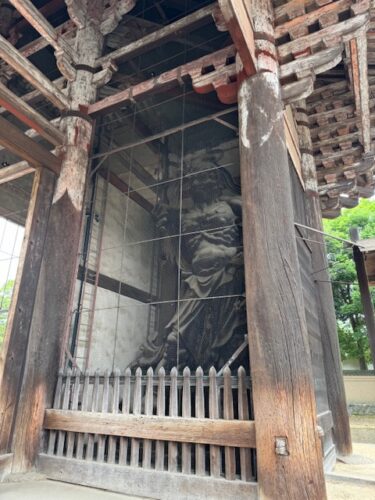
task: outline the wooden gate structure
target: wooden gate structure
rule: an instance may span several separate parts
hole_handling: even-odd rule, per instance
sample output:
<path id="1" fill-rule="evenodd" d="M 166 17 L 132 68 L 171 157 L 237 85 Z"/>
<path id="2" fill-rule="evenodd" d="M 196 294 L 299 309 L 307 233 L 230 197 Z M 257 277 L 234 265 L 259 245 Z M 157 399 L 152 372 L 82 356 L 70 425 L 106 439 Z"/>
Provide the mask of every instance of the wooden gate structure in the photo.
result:
<path id="1" fill-rule="evenodd" d="M 138 2 L 134 0 L 53 0 L 49 1 L 9 0 L 0 1 L 0 154 L 4 168 L 0 169 L 0 212 L 11 219 L 12 183 L 21 187 L 26 175 L 35 172 L 27 218 L 22 260 L 19 268 L 0 365 L 0 476 L 38 469 L 51 478 L 158 498 L 274 498 L 320 500 L 326 498 L 324 467 L 332 467 L 336 453 L 351 454 L 351 441 L 322 229 L 322 216 L 336 217 L 342 207 L 355 206 L 359 197 L 373 195 L 374 152 L 372 142 L 374 44 L 372 0 L 239 0 L 199 1 L 179 2 Z M 117 118 L 113 114 L 162 91 L 172 92 L 188 81 L 193 101 L 200 94 L 216 93 L 217 101 L 228 106 L 166 130 L 152 130 L 147 123 L 137 124 L 143 139 L 134 138 L 129 147 L 156 143 L 162 150 L 165 136 L 211 120 L 238 133 L 242 193 L 243 235 L 247 320 L 250 366 L 219 374 L 215 372 L 140 371 L 86 372 L 57 371 L 65 358 L 79 262 L 87 186 L 94 170 L 130 199 L 138 201 L 151 212 L 153 207 L 106 167 L 106 159 L 126 149 L 111 143 L 103 150 L 93 148 L 95 130 L 105 118 L 109 127 Z M 173 54 L 161 62 L 156 72 L 138 67 L 136 77 L 128 74 L 138 57 L 155 49 L 153 58 L 170 43 Z M 136 26 L 137 31 L 111 51 L 119 37 L 118 26 Z M 209 27 L 226 37 L 211 45 L 199 31 Z M 184 62 L 174 66 L 174 58 L 182 39 Z M 238 126 L 225 120 L 225 115 L 238 109 Z M 100 287 L 101 279 L 96 270 L 91 282 Z"/>
<path id="2" fill-rule="evenodd" d="M 39 455 L 39 469 L 51 478 L 91 485 L 120 492 L 127 490 L 130 494 L 152 496 L 158 491 L 166 498 L 175 498 L 178 491 L 182 497 L 198 497 L 204 491 L 207 498 L 229 497 L 235 495 L 240 498 L 256 498 L 257 488 L 255 481 L 254 459 L 250 449 L 255 447 L 255 426 L 250 416 L 250 381 L 242 367 L 234 378 L 228 367 L 220 377 L 212 367 L 208 376 L 199 368 L 193 375 L 187 367 L 181 376 L 174 367 L 168 375 L 162 367 L 155 377 L 151 368 L 144 375 L 139 367 L 134 373 L 128 368 L 122 375 L 120 371 L 80 375 L 69 371 L 59 374 L 53 408 L 45 412 L 44 427 L 51 430 L 46 436 L 45 451 Z"/>

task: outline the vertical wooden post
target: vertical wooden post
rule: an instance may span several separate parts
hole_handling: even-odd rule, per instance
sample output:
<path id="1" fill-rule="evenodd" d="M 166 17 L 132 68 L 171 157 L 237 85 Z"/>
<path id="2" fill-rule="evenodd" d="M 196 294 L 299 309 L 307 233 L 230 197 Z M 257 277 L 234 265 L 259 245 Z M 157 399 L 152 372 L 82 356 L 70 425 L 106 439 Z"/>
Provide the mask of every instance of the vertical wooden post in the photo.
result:
<path id="1" fill-rule="evenodd" d="M 281 92 L 277 73 L 264 72 L 242 81 L 239 92 L 240 151 L 243 210 L 243 227 L 248 327 L 254 410 L 256 426 L 256 439 L 259 489 L 261 498 L 267 499 L 282 498 L 293 500 L 311 499 L 322 500 L 326 497 L 321 445 L 316 430 L 316 411 L 312 371 L 304 309 L 293 221 L 293 212 L 288 162 L 285 141 Z"/>
<path id="2" fill-rule="evenodd" d="M 24 239 L 13 295 L 11 306 L 9 313 L 5 340 L 0 360 L 0 454 L 10 452 L 13 433 L 14 419 L 17 410 L 24 371 L 32 314 L 41 265 L 44 246 L 56 175 L 44 168 L 35 171 L 33 185 L 26 222 Z"/>
<path id="3" fill-rule="evenodd" d="M 353 256 L 355 264 L 363 309 L 371 353 L 373 365 L 375 368 L 375 324 L 374 309 L 371 296 L 365 264 L 364 256 L 358 246 L 353 246 Z M 351 228 L 350 233 L 351 239 L 355 242 L 359 240 L 359 232 L 357 228 Z"/>
<path id="4" fill-rule="evenodd" d="M 333 432 L 337 452 L 341 455 L 347 455 L 352 453 L 352 447 L 350 427 L 340 355 L 334 303 L 329 274 L 324 236 L 313 231 L 308 234 L 309 238 L 316 242 L 313 246 L 312 253 L 312 264 L 316 285 L 318 302 L 319 322 L 324 359 L 324 365 L 326 378 L 328 401 L 334 424 Z M 301 101 L 296 106 L 295 113 L 299 135 L 300 147 L 302 155 L 302 173 L 305 185 L 305 207 L 308 225 L 313 228 L 322 231 L 323 229 L 315 166 L 312 151 L 312 143 L 305 106 L 305 102 Z"/>
<path id="5" fill-rule="evenodd" d="M 76 281 L 84 198 L 93 127 L 91 120 L 80 112 L 80 106 L 89 104 L 95 100 L 97 87 L 95 76 L 88 66 L 94 66 L 95 59 L 102 54 L 103 38 L 98 24 L 89 20 L 83 29 L 77 30 L 75 49 L 78 61 L 75 80 L 69 85 L 69 95 L 72 109 L 62 119 L 62 129 L 65 134 L 65 139 L 61 172 L 55 188 L 49 219 L 41 269 L 32 320 L 23 381 L 21 389 L 12 445 L 13 457 L 13 472 L 24 472 L 32 467 L 40 447 L 42 432 L 44 409 L 52 404 L 53 394 L 57 371 L 64 351 L 66 334 L 69 326 L 74 287 Z M 96 14 L 100 17 L 99 1 Z"/>

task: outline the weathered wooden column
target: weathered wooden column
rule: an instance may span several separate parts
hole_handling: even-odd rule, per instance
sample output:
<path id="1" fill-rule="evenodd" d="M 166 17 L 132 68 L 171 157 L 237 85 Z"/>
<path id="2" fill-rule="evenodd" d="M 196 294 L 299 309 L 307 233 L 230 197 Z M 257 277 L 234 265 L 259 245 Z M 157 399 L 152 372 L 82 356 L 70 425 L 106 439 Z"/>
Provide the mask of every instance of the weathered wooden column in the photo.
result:
<path id="1" fill-rule="evenodd" d="M 353 246 L 353 254 L 357 275 L 365 321 L 373 363 L 375 367 L 375 322 L 374 309 L 371 296 L 365 264 L 364 256 L 358 246 Z M 359 240 L 359 232 L 357 228 L 351 228 L 350 233 L 351 239 L 355 242 Z"/>
<path id="2" fill-rule="evenodd" d="M 85 25 L 77 31 L 75 49 L 77 59 L 75 80 L 69 85 L 69 94 L 72 104 L 71 110 L 62 118 L 62 129 L 65 134 L 65 140 L 61 173 L 56 185 L 50 213 L 40 275 L 31 326 L 23 379 L 11 446 L 13 453 L 13 472 L 23 472 L 33 467 L 40 445 L 45 407 L 51 405 L 57 371 L 64 346 L 65 334 L 69 322 L 73 291 L 76 282 L 81 226 L 84 203 L 84 197 L 93 127 L 91 120 L 81 113 L 80 106 L 92 103 L 96 98 L 97 81 L 93 69 L 95 59 L 102 54 L 103 38 L 98 20 L 102 17 L 104 2 L 92 3 L 92 13 L 86 11 Z M 71 10 L 75 7 L 70 5 Z"/>
<path id="3" fill-rule="evenodd" d="M 322 500 L 326 497 L 321 444 L 316 428 L 316 410 L 313 379 L 294 227 L 290 178 L 284 130 L 283 108 L 275 48 L 273 44 L 272 7 L 268 1 L 255 1 L 252 6 L 255 47 L 257 56 L 257 74 L 241 82 L 238 95 L 240 134 L 240 153 L 243 208 L 243 229 L 248 329 L 256 436 L 258 479 L 261 499 L 311 499 Z"/>
<path id="4" fill-rule="evenodd" d="M 19 267 L 17 273 L 11 306 L 8 317 L 6 337 L 0 357 L 0 455 L 10 452 L 13 433 L 14 420 L 19 400 L 20 387 L 23 379 L 27 349 L 29 340 L 30 327 L 41 265 L 51 204 L 53 196 L 55 180 L 55 175 L 44 167 L 35 171 L 33 185 L 26 222 L 24 239 Z"/>
<path id="5" fill-rule="evenodd" d="M 335 443 L 337 452 L 342 455 L 352 454 L 352 446 L 349 419 L 341 363 L 336 320 L 332 288 L 328 271 L 327 255 L 324 238 L 321 234 L 311 231 L 307 236 L 317 243 L 313 244 L 312 255 L 312 266 L 316 283 L 319 317 L 319 322 L 324 359 L 324 364 L 327 387 L 328 401 L 334 424 L 333 430 Z M 295 114 L 299 136 L 300 148 L 302 159 L 302 173 L 305 186 L 305 206 L 308 225 L 312 228 L 322 231 L 322 219 L 315 165 L 312 150 L 312 144 L 305 104 L 301 101 L 295 105 Z"/>

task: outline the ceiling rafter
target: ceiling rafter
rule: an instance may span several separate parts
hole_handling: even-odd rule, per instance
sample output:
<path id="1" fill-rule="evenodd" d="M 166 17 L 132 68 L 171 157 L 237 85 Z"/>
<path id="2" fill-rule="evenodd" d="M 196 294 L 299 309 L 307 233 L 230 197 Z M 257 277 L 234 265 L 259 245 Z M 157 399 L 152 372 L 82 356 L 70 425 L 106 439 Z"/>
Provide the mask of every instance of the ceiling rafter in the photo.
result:
<path id="1" fill-rule="evenodd" d="M 68 109 L 70 104 L 68 98 L 37 68 L 25 57 L 21 55 L 17 49 L 2 36 L 0 34 L 0 56 L 24 78 L 37 89 L 51 102 L 59 109 L 62 110 Z"/>

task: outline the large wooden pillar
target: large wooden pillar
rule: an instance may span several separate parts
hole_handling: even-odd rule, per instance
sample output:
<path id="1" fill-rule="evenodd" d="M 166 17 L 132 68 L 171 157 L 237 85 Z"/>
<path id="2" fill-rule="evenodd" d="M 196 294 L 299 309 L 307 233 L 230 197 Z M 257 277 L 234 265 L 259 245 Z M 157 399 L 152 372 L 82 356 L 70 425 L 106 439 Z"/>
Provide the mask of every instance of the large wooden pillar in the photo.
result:
<path id="1" fill-rule="evenodd" d="M 76 281 L 85 190 L 93 127 L 92 121 L 81 113 L 81 106 L 90 104 L 95 100 L 97 86 L 94 73 L 90 67 L 94 67 L 94 60 L 101 55 L 103 40 L 98 24 L 87 18 L 87 24 L 77 31 L 75 47 L 77 59 L 75 80 L 70 84 L 69 93 L 73 108 L 62 118 L 62 130 L 65 135 L 61 173 L 57 182 L 51 206 L 40 274 L 31 325 L 23 378 L 12 440 L 8 447 L 13 453 L 13 472 L 23 472 L 29 470 L 35 462 L 36 456 L 40 448 L 44 411 L 47 406 L 51 405 L 57 371 L 65 344 L 65 337 L 69 323 L 73 292 Z M 101 15 L 96 4 L 97 14 Z"/>
<path id="2" fill-rule="evenodd" d="M 13 434 L 14 420 L 17 410 L 19 399 L 19 394 L 24 374 L 25 362 L 29 339 L 30 327 L 41 265 L 55 181 L 55 175 L 44 167 L 35 171 L 33 185 L 26 222 L 24 239 L 19 267 L 17 273 L 11 306 L 8 317 L 6 336 L 0 358 L 0 455 L 10 452 Z"/>
<path id="3" fill-rule="evenodd" d="M 353 256 L 356 269 L 361 299 L 367 332 L 372 358 L 373 365 L 375 368 L 375 320 L 374 311 L 365 264 L 364 254 L 361 251 L 358 246 L 353 246 Z M 351 239 L 355 242 L 359 240 L 359 232 L 357 228 L 351 228 L 350 233 Z"/>
<path id="4" fill-rule="evenodd" d="M 337 452 L 341 455 L 347 455 L 352 453 L 351 433 L 345 391 L 340 355 L 335 310 L 331 283 L 328 268 L 327 252 L 323 235 L 311 230 L 308 234 L 308 238 L 316 242 L 313 246 L 312 253 L 312 264 L 316 286 L 318 303 L 319 323 L 324 359 L 324 365 L 328 399 L 329 406 L 332 414 L 334 439 Z M 302 173 L 305 186 L 305 206 L 307 222 L 310 227 L 319 231 L 323 231 L 321 210 L 319 197 L 315 164 L 312 151 L 312 144 L 305 104 L 302 100 L 295 106 L 295 113 L 299 135 L 300 147 L 302 155 Z"/>
<path id="5" fill-rule="evenodd" d="M 243 204 L 243 226 L 248 327 L 254 410 L 256 426 L 258 476 L 261 498 L 273 499 L 278 498 L 293 500 L 311 499 L 322 500 L 326 497 L 321 444 L 316 428 L 316 411 L 313 380 L 293 220 L 293 213 L 289 169 L 284 132 L 283 109 L 278 75 L 271 72 L 264 72 L 242 81 L 239 92 L 239 106 L 241 173 Z"/>

